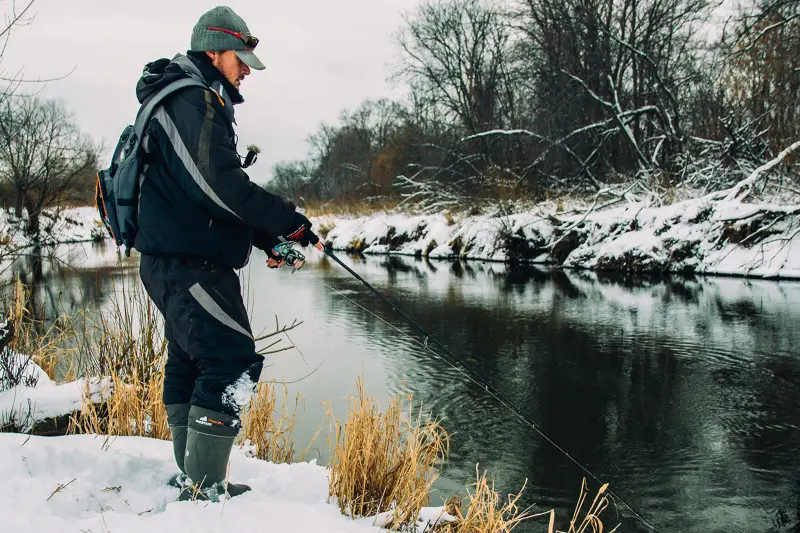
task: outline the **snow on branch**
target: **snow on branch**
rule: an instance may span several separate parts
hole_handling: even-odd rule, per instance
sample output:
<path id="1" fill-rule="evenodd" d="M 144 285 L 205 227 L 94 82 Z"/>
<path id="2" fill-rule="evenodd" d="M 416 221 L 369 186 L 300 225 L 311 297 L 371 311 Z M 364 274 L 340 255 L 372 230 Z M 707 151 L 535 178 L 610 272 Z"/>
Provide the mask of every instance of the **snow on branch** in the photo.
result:
<path id="1" fill-rule="evenodd" d="M 492 130 L 475 134 L 462 138 L 462 141 L 467 141 L 494 135 L 525 135 L 540 139 L 544 139 L 544 137 L 528 130 L 522 129 L 513 129 L 511 130 L 497 129 Z"/>
<path id="2" fill-rule="evenodd" d="M 741 181 L 729 190 L 725 196 L 720 199 L 723 201 L 742 200 L 747 197 L 752 190 L 753 186 L 760 177 L 767 174 L 777 166 L 782 163 L 784 159 L 797 149 L 800 148 L 800 141 L 797 141 L 786 148 L 773 159 L 757 168 L 745 179 Z"/>

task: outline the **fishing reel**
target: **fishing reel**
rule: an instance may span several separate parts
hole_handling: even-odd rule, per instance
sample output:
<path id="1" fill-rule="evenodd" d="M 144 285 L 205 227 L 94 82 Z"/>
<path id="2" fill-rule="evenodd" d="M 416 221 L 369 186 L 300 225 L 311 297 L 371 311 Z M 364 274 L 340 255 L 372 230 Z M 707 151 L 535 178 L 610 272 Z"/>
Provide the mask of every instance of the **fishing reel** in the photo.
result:
<path id="1" fill-rule="evenodd" d="M 287 266 L 292 268 L 292 273 L 299 269 L 304 265 L 305 257 L 302 253 L 294 249 L 296 243 L 288 241 L 280 243 L 272 248 L 273 252 L 283 260 Z"/>

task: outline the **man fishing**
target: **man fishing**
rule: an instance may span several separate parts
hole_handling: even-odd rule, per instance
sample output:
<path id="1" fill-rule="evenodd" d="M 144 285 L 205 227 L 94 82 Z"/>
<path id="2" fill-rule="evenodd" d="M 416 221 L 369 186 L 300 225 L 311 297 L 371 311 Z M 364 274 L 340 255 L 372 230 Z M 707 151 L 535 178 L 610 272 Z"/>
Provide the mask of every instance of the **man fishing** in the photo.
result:
<path id="1" fill-rule="evenodd" d="M 188 54 L 148 63 L 136 88 L 138 100 L 144 105 L 156 92 L 175 81 L 189 76 L 203 83 L 176 91 L 156 107 L 142 140 L 146 156 L 138 207 L 139 229 L 134 247 L 141 252 L 140 275 L 147 292 L 164 317 L 168 351 L 163 392 L 172 438 L 175 459 L 182 473 L 171 481 L 183 489 L 178 499 L 217 500 L 223 493 L 233 497 L 251 489 L 246 485 L 226 483 L 226 470 L 232 446 L 240 427 L 240 413 L 254 389 L 262 369 L 263 357 L 257 354 L 236 271 L 247 263 L 253 245 L 270 253 L 269 267 L 282 266 L 287 259 L 274 248 L 281 243 L 296 243 L 324 250 L 306 217 L 296 211 L 295 206 L 251 183 L 236 149 L 234 106 L 243 102 L 239 87 L 251 71 L 265 68 L 254 52 L 258 42 L 241 17 L 228 7 L 216 7 L 203 14 L 193 28 Z"/>

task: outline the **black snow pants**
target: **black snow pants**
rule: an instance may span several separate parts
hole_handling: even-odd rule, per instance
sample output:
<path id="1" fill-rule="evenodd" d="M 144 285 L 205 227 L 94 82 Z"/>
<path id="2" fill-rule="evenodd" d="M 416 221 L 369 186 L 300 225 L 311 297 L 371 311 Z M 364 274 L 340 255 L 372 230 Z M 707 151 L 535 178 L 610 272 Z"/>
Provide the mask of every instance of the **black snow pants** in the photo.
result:
<path id="1" fill-rule="evenodd" d="M 199 258 L 169 257 L 141 255 L 140 276 L 148 294 L 165 318 L 165 337 L 168 342 L 168 357 L 165 370 L 163 397 L 165 405 L 187 403 L 237 417 L 257 382 L 263 365 L 263 357 L 257 354 L 241 293 L 239 279 L 232 268 L 212 264 Z"/>

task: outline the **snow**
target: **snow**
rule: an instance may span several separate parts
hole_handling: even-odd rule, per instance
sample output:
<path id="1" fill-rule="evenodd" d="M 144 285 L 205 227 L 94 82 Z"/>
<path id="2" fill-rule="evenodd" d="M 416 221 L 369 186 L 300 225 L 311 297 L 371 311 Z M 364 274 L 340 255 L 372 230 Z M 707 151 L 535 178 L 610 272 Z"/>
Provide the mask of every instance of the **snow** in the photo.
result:
<path id="1" fill-rule="evenodd" d="M 410 215 L 406 213 L 378 213 L 358 218 L 319 217 L 314 220 L 318 226 L 332 227 L 324 240 L 334 250 L 356 250 L 368 254 L 392 254 L 424 256 L 439 259 L 454 258 L 495 261 L 518 260 L 533 263 L 553 263 L 576 269 L 688 272 L 770 278 L 800 278 L 800 206 L 771 203 L 752 204 L 712 194 L 663 206 L 631 202 L 612 208 L 584 214 L 580 212 L 558 213 L 550 201 L 509 214 L 498 208 L 488 208 L 481 214 L 454 214 Z M 107 235 L 92 206 L 48 211 L 43 220 L 44 234 L 43 243 L 50 244 L 104 239 Z M 22 222 L 10 211 L 0 210 L 0 243 L 7 241 L 12 247 L 31 244 L 20 230 Z M 547 245 L 557 240 L 565 228 L 575 233 L 578 242 L 561 241 L 563 256 L 554 257 Z M 746 240 L 740 240 L 756 231 L 760 232 Z"/>
<path id="2" fill-rule="evenodd" d="M 108 531 L 119 533 L 147 531 L 151 533 L 260 531 L 269 532 L 326 532 L 359 533 L 380 530 L 373 523 L 380 523 L 385 517 L 352 520 L 342 515 L 337 506 L 327 501 L 328 487 L 327 470 L 313 461 L 288 465 L 270 463 L 246 456 L 244 450 L 233 448 L 229 474 L 232 481 L 251 485 L 252 491 L 219 503 L 197 502 L 177 502 L 178 490 L 167 486 L 166 481 L 178 470 L 173 461 L 171 442 L 136 437 L 106 438 L 88 435 L 49 438 L 0 433 L 0 514 L 3 518 L 2 530 L 7 532 Z M 442 509 L 425 508 L 421 516 L 427 520 L 436 520 Z"/>
<path id="3" fill-rule="evenodd" d="M 0 422 L 14 422 L 14 426 L 23 431 L 29 431 L 37 421 L 72 413 L 81 409 L 87 390 L 92 402 L 99 402 L 108 397 L 112 386 L 108 379 L 82 379 L 58 385 L 34 362 L 24 355 L 12 353 L 8 353 L 2 356 L 9 361 L 17 360 L 20 365 L 27 365 L 22 374 L 22 383 L 10 389 L 0 392 Z M 11 368 L 17 368 L 12 361 Z M 0 383 L 4 376 L 0 375 Z"/>
<path id="4" fill-rule="evenodd" d="M 237 381 L 227 387 L 223 392 L 222 402 L 238 413 L 242 411 L 248 404 L 253 394 L 256 384 L 250 379 L 249 374 L 246 372 L 241 375 Z"/>
<path id="5" fill-rule="evenodd" d="M 70 208 L 50 208 L 43 211 L 40 217 L 40 225 L 42 229 L 42 237 L 41 244 L 55 244 L 99 240 L 106 237 L 107 233 L 100 220 L 96 208 L 89 206 Z M 20 218 L 11 210 L 0 209 L 0 243 L 5 243 L 15 248 L 33 244 L 32 240 L 23 232 L 26 216 L 25 211 Z"/>
<path id="6" fill-rule="evenodd" d="M 57 437 L 38 437 L 15 433 L 0 433 L 0 516 L 4 517 L 2 532 L 96 531 L 170 533 L 187 530 L 198 532 L 249 531 L 257 524 L 259 531 L 308 531 L 354 533 L 376 531 L 391 519 L 391 512 L 354 520 L 341 515 L 337 505 L 328 502 L 328 472 L 314 461 L 291 464 L 273 464 L 253 458 L 250 446 L 235 447 L 231 456 L 229 474 L 232 481 L 249 484 L 253 491 L 221 503 L 177 502 L 178 490 L 167 485 L 167 481 L 177 471 L 170 442 L 138 437 L 110 437 L 91 435 L 76 435 Z M 27 364 L 25 375 L 27 384 L 0 393 L 0 421 L 12 416 L 24 425 L 23 431 L 29 431 L 35 420 L 70 413 L 80 408 L 83 395 L 88 387 L 93 401 L 102 401 L 111 389 L 107 380 L 79 381 L 56 385 L 39 366 L 23 356 L 6 353 Z M 421 533 L 429 523 L 454 519 L 439 508 L 422 508 L 416 530 Z M 252 383 L 246 377 L 232 394 L 251 395 Z"/>
<path id="7" fill-rule="evenodd" d="M 403 213 L 381 213 L 359 218 L 320 217 L 314 221 L 331 228 L 325 240 L 333 250 L 359 250 L 366 254 L 391 254 L 498 261 L 517 260 L 534 263 L 560 263 L 566 268 L 604 270 L 662 272 L 687 272 L 769 278 L 800 278 L 800 205 L 751 204 L 729 199 L 720 200 L 707 196 L 660 207 L 631 202 L 621 206 L 587 213 L 555 214 L 532 209 L 510 214 L 487 213 L 444 216 L 440 214 L 411 216 Z M 548 244 L 559 240 L 559 231 L 566 235 L 559 244 L 565 246 L 566 256 L 559 259 L 552 256 Z"/>

